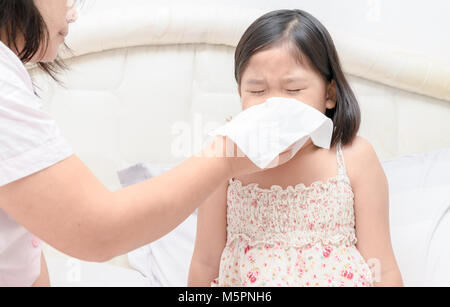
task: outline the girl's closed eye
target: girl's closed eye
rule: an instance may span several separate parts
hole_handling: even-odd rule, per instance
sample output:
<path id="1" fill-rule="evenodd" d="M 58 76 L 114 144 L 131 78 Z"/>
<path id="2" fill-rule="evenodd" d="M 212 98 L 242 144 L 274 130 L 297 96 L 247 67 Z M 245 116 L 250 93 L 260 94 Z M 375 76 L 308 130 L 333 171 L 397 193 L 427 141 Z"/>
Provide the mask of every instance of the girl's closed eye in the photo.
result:
<path id="1" fill-rule="evenodd" d="M 255 95 L 261 95 L 265 93 L 265 90 L 249 90 L 248 92 Z"/>
<path id="2" fill-rule="evenodd" d="M 298 93 L 302 91 L 302 89 L 287 89 L 287 92 L 290 93 L 294 93 L 294 94 Z"/>

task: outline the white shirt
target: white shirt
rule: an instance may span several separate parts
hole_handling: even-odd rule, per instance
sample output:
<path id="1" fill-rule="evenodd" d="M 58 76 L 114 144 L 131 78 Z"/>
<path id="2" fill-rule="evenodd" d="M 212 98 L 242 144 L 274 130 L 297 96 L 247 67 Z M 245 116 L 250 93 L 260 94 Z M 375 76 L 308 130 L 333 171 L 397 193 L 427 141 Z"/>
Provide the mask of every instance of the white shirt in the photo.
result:
<path id="1" fill-rule="evenodd" d="M 31 79 L 25 67 L 17 56 L 6 46 L 0 41 L 0 187 L 40 171 L 71 156 L 73 152 L 71 148 L 60 134 L 58 127 L 50 115 L 41 110 L 41 101 L 34 93 Z M 41 251 L 39 240 L 0 209 L 0 286 L 27 286 L 32 285 L 40 273 L 40 261 Z"/>

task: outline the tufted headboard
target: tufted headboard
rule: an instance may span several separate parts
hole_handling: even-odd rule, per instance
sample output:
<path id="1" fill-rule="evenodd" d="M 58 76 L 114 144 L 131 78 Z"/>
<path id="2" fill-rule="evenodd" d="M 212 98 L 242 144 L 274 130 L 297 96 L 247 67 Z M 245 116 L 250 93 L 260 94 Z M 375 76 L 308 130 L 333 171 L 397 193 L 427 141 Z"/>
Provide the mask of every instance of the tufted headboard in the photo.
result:
<path id="1" fill-rule="evenodd" d="M 177 142 L 183 133 L 190 138 L 180 146 L 189 152 L 201 147 L 202 140 L 197 137 L 240 111 L 240 102 L 234 78 L 234 49 L 242 34 L 252 21 L 266 12 L 277 7 L 294 7 L 298 1 L 273 1 L 267 6 L 267 1 L 253 2 L 254 5 L 237 5 L 237 1 L 143 1 L 96 0 L 87 1 L 78 21 L 72 28 L 68 43 L 72 50 L 63 55 L 71 69 L 60 76 L 64 87 L 54 83 L 34 68 L 30 68 L 48 111 L 52 113 L 78 155 L 111 190 L 120 188 L 116 171 L 138 162 L 151 162 L 160 166 L 171 166 L 185 159 Z M 329 28 L 334 39 L 345 71 L 360 103 L 363 118 L 359 135 L 370 140 L 381 160 L 407 154 L 420 153 L 450 146 L 450 65 L 448 61 L 398 49 L 394 46 Z"/>

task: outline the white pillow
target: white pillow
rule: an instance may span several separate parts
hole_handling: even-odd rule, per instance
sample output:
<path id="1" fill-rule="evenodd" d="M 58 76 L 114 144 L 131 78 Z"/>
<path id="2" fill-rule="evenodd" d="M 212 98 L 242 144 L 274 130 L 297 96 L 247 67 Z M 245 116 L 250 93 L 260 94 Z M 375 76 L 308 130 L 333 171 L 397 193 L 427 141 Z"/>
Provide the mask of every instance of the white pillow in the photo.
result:
<path id="1" fill-rule="evenodd" d="M 129 253 L 128 258 L 131 267 L 137 270 L 147 277 L 153 286 L 177 286 L 182 287 L 187 286 L 188 274 L 190 263 L 192 256 L 195 242 L 197 215 L 195 210 L 186 220 L 170 233 L 158 240 Z M 120 182 L 123 187 L 138 183 L 145 180 L 163 173 L 169 169 L 162 169 L 150 163 L 141 163 L 118 172 Z"/>
<path id="2" fill-rule="evenodd" d="M 450 205 L 450 149 L 443 149 L 423 154 L 407 155 L 388 160 L 382 162 L 389 184 L 390 208 L 390 223 L 392 244 L 405 286 L 413 286 L 450 285 L 450 249 L 448 245 L 450 237 L 450 215 L 449 211 Z"/>

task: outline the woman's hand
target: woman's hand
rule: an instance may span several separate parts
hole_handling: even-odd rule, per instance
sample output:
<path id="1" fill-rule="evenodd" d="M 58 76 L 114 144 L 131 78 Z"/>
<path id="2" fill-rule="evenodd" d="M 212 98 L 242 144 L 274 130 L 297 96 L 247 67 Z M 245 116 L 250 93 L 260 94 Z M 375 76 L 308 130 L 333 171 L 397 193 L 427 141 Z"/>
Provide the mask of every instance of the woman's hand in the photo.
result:
<path id="1" fill-rule="evenodd" d="M 229 165 L 229 170 L 230 178 L 241 175 L 259 172 L 265 170 L 260 168 L 251 161 L 232 140 L 224 136 L 216 136 L 209 145 L 198 154 L 203 157 L 220 158 L 226 158 Z M 276 159 L 269 164 L 267 168 L 273 168 L 283 164 L 291 159 L 291 146 L 286 151 L 282 152 Z"/>

